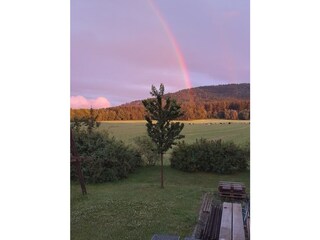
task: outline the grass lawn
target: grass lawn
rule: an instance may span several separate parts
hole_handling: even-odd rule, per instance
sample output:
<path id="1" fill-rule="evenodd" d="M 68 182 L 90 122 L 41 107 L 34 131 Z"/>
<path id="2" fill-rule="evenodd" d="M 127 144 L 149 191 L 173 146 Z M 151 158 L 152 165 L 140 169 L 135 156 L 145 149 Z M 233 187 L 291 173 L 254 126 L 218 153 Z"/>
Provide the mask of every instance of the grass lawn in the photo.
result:
<path id="1" fill-rule="evenodd" d="M 152 167 L 140 168 L 127 179 L 117 182 L 92 185 L 87 185 L 88 196 L 82 196 L 79 184 L 71 184 L 71 239 L 80 240 L 88 239 L 92 240 L 99 239 L 103 240 L 142 239 L 150 240 L 152 235 L 156 233 L 161 233 L 179 235 L 183 237 L 191 235 L 196 223 L 201 202 L 201 197 L 204 192 L 211 192 L 216 191 L 217 185 L 219 180 L 241 181 L 246 184 L 248 193 L 250 191 L 249 172 L 245 172 L 231 175 L 221 175 L 206 173 L 185 173 L 165 166 L 164 173 L 165 180 L 164 189 L 160 189 L 160 182 L 159 178 L 160 170 L 158 166 Z"/>

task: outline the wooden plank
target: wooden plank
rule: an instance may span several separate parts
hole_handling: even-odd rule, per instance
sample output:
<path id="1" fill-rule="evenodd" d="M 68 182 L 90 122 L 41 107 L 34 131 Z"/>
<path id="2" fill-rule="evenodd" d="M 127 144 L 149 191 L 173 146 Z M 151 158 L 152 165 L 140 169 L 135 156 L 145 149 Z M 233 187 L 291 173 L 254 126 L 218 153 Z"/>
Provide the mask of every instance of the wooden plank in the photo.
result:
<path id="1" fill-rule="evenodd" d="M 246 194 L 245 193 L 231 192 L 219 192 L 220 195 L 231 196 L 246 196 Z"/>
<path id="2" fill-rule="evenodd" d="M 209 215 L 210 209 L 209 210 L 207 209 L 210 205 L 210 208 L 212 203 L 213 198 L 211 194 L 205 193 L 205 195 L 203 197 L 202 204 L 199 213 L 198 221 L 193 232 L 192 236 L 196 238 L 200 238 L 200 237 L 203 232 Z"/>
<path id="3" fill-rule="evenodd" d="M 231 238 L 232 232 L 231 234 L 232 228 L 232 203 L 226 202 L 223 203 L 222 216 L 220 230 L 219 240 L 231 240 Z"/>
<path id="4" fill-rule="evenodd" d="M 230 191 L 231 189 L 231 185 L 222 185 L 222 187 L 221 185 L 219 189 L 222 191 Z"/>
<path id="5" fill-rule="evenodd" d="M 241 204 L 237 203 L 233 203 L 233 234 L 232 232 L 233 238 L 231 239 L 236 240 L 245 240 L 244 226 L 243 223 L 242 209 Z"/>
<path id="6" fill-rule="evenodd" d="M 219 181 L 219 185 L 228 184 L 239 184 L 244 185 L 244 183 L 240 182 L 225 181 Z"/>
<path id="7" fill-rule="evenodd" d="M 246 198 L 246 194 L 229 193 L 226 193 L 220 192 L 219 195 L 220 197 L 233 198 L 238 199 L 242 199 Z"/>
<path id="8" fill-rule="evenodd" d="M 236 191 L 243 191 L 243 189 L 242 185 L 236 184 L 234 186 L 233 184 L 233 189 Z"/>

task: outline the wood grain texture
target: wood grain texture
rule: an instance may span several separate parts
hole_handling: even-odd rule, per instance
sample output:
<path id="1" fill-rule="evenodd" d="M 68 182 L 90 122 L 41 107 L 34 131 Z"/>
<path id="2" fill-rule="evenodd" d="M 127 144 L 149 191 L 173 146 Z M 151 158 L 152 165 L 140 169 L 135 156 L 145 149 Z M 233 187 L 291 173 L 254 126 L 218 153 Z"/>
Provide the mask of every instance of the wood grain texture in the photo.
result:
<path id="1" fill-rule="evenodd" d="M 220 230 L 219 240 L 231 240 L 232 235 L 232 203 L 226 202 L 223 203 L 222 216 Z"/>
<path id="2" fill-rule="evenodd" d="M 242 209 L 241 204 L 237 203 L 233 203 L 233 229 L 232 227 L 233 240 L 245 240 L 244 226 L 243 224 Z"/>

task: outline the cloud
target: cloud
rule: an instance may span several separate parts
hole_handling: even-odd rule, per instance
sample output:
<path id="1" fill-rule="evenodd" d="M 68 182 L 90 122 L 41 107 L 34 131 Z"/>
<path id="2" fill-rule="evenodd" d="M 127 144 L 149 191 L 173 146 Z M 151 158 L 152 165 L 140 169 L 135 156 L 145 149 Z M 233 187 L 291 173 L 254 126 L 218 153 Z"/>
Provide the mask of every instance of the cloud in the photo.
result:
<path id="1" fill-rule="evenodd" d="M 110 102 L 106 98 L 102 97 L 99 97 L 95 99 L 86 99 L 85 97 L 81 96 L 71 96 L 70 101 L 70 107 L 74 109 L 80 109 L 82 108 L 87 109 L 92 107 L 92 108 L 96 109 L 103 108 L 107 108 L 111 106 Z"/>

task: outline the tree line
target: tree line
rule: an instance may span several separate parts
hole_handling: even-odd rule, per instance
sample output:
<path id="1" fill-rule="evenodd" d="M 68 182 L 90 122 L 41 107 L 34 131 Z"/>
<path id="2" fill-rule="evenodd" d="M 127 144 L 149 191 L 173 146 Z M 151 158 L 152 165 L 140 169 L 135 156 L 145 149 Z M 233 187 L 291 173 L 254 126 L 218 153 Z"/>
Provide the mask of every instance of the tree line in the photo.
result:
<path id="1" fill-rule="evenodd" d="M 250 120 L 250 100 L 227 99 L 225 100 L 215 100 L 202 102 L 196 101 L 184 101 L 181 105 L 181 110 L 185 114 L 178 119 L 180 120 L 207 119 L 215 119 L 246 120 Z M 121 120 L 143 120 L 145 115 L 145 109 L 142 104 L 136 104 L 134 105 L 126 105 L 108 108 L 98 109 L 93 109 L 94 113 L 97 117 L 96 121 Z M 90 109 L 71 109 L 71 120 L 77 118 L 90 117 Z"/>

